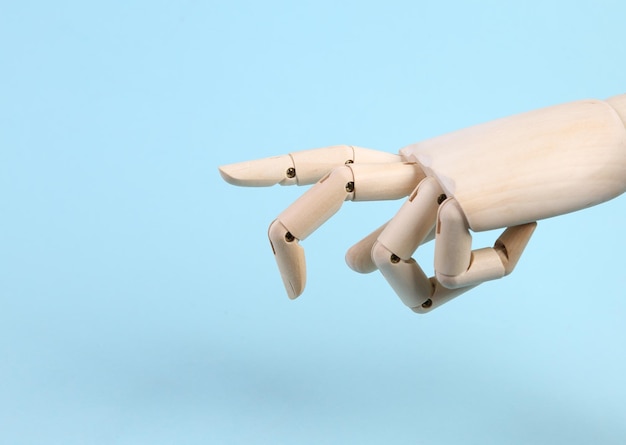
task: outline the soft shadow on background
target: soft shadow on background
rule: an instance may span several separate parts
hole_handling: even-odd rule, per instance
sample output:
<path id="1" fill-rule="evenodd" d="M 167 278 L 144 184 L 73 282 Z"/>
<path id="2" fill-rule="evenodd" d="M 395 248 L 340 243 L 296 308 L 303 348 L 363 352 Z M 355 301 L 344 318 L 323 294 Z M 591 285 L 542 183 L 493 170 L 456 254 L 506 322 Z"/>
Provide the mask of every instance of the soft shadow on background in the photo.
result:
<path id="1" fill-rule="evenodd" d="M 23 2 L 0 6 L 0 256 L 0 442 L 13 444 L 338 443 L 623 444 L 626 439 L 625 278 L 623 274 L 626 214 L 624 197 L 585 211 L 541 222 L 513 276 L 486 284 L 424 317 L 408 311 L 378 275 L 356 275 L 344 264 L 344 250 L 393 215 L 402 202 L 346 203 L 341 212 L 303 243 L 307 251 L 309 281 L 304 295 L 292 303 L 285 295 L 265 233 L 271 220 L 304 190 L 295 188 L 243 189 L 229 186 L 217 175 L 219 165 L 310 148 L 345 143 L 395 152 L 406 144 L 488 120 L 570 100 L 608 97 L 626 92 L 625 5 L 619 1 L 539 2 L 505 5 L 501 2 L 244 2 Z M 426 246 L 417 256 L 428 268 L 432 263 L 432 246 Z M 476 244 L 492 244 L 494 233 L 476 237 Z"/>

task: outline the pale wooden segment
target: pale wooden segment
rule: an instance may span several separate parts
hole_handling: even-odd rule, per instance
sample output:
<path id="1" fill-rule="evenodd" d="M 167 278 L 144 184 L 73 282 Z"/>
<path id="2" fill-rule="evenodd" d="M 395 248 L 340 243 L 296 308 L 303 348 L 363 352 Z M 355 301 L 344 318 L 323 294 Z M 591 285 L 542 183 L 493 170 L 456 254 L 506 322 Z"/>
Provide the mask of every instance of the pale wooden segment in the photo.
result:
<path id="1" fill-rule="evenodd" d="M 495 251 L 501 256 L 501 260 L 505 268 L 505 275 L 510 274 L 514 269 L 529 241 L 531 236 L 536 228 L 538 223 L 534 222 L 518 226 L 507 228 L 496 241 L 494 247 Z"/>
<path id="2" fill-rule="evenodd" d="M 306 272 L 304 252 L 297 242 L 305 239 L 338 211 L 345 200 L 356 200 L 359 195 L 361 200 L 376 200 L 397 199 L 408 195 L 419 181 L 424 178 L 422 170 L 415 164 L 393 162 L 381 164 L 351 164 L 336 168 L 329 174 L 323 178 L 280 214 L 270 227 L 269 236 L 283 281 L 289 297 L 293 300 L 303 292 L 306 279 Z"/>
<path id="3" fill-rule="evenodd" d="M 431 296 L 427 301 L 420 305 L 415 306 L 410 308 L 415 312 L 421 314 L 427 313 L 446 303 L 464 293 L 472 289 L 477 286 L 470 286 L 454 289 L 449 289 L 445 287 L 433 277 L 430 279 L 433 290 Z"/>
<path id="4" fill-rule="evenodd" d="M 458 289 L 473 285 L 477 285 L 487 281 L 498 279 L 504 277 L 505 271 L 500 255 L 492 248 L 484 248 L 471 251 L 471 263 L 469 268 L 465 271 L 455 276 L 451 276 L 445 275 L 436 271 L 436 279 L 445 287 L 452 289 Z"/>
<path id="5" fill-rule="evenodd" d="M 306 265 L 304 253 L 304 249 L 298 244 L 296 239 L 290 236 L 289 232 L 281 222 L 277 220 L 270 225 L 268 235 L 272 248 L 287 294 L 290 299 L 294 299 L 301 295 L 304 290 L 306 282 Z"/>
<path id="6" fill-rule="evenodd" d="M 468 220 L 471 230 L 480 231 L 526 223 L 570 212 L 592 206 L 616 197 L 626 190 L 626 129 L 615 109 L 605 101 L 587 100 L 552 107 L 497 120 L 411 145 L 401 150 L 401 155 L 406 159 L 418 162 L 428 174 L 437 178 L 448 195 L 456 198 Z M 612 104 L 623 104 L 623 98 L 611 99 Z"/>
<path id="7" fill-rule="evenodd" d="M 412 308 L 421 305 L 431 297 L 433 289 L 431 282 L 421 268 L 413 258 L 406 260 L 401 260 L 395 256 L 393 252 L 380 242 L 376 242 L 373 247 L 372 252 L 372 257 L 375 264 L 394 291 L 405 305 Z"/>
<path id="8" fill-rule="evenodd" d="M 362 163 L 390 164 L 401 163 L 402 159 L 399 155 L 360 147 L 344 145 L 333 146 L 293 152 L 285 155 L 225 165 L 218 168 L 224 180 L 236 186 L 261 187 L 276 185 L 305 185 L 314 184 L 331 171 L 345 164 Z"/>
<path id="9" fill-rule="evenodd" d="M 378 164 L 383 163 L 398 163 L 402 161 L 398 155 L 354 146 L 342 145 L 294 152 L 289 154 L 293 160 L 298 185 L 304 185 L 313 184 L 335 168 L 348 164 L 374 163 Z"/>
<path id="10" fill-rule="evenodd" d="M 348 182 L 355 181 L 350 167 L 345 166 L 334 170 L 327 176 L 323 178 L 313 187 L 308 190 L 280 214 L 276 219 L 282 222 L 293 236 L 299 240 L 303 240 L 316 230 L 339 210 L 344 202 L 350 195 L 345 186 Z"/>
<path id="11" fill-rule="evenodd" d="M 420 244 L 424 242 L 435 224 L 438 206 L 437 198 L 441 195 L 442 191 L 435 178 L 426 178 L 421 181 L 416 189 L 394 217 L 386 226 L 378 237 L 371 250 L 373 262 L 406 306 L 413 308 L 420 305 L 427 301 L 432 295 L 433 287 L 429 279 L 415 260 L 411 257 Z"/>
<path id="12" fill-rule="evenodd" d="M 458 203 L 455 199 L 448 199 L 442 203 L 437 216 L 436 236 L 435 247 L 434 262 L 435 270 L 440 274 L 447 276 L 456 276 L 462 274 L 469 268 L 471 260 L 472 238 Z"/>
<path id="13" fill-rule="evenodd" d="M 405 163 L 369 164 L 356 163 L 349 166 L 353 173 L 354 177 L 354 192 L 350 199 L 354 201 L 366 201 L 395 200 L 409 196 L 415 188 L 425 177 L 423 170 L 417 164 Z"/>
<path id="14" fill-rule="evenodd" d="M 410 197 L 403 205 L 378 238 L 379 242 L 403 260 L 407 260 L 411 258 L 419 245 L 423 244 L 425 240 L 432 231 L 435 224 L 439 205 L 437 199 L 442 193 L 441 187 L 434 178 L 428 177 L 421 181 Z"/>
<path id="15" fill-rule="evenodd" d="M 372 248 L 378 237 L 388 224 L 386 223 L 371 233 L 354 245 L 346 252 L 345 259 L 348 266 L 354 271 L 365 274 L 373 272 L 378 269 L 371 257 Z"/>
<path id="16" fill-rule="evenodd" d="M 371 257 L 372 248 L 380 235 L 387 225 L 386 223 L 368 235 L 350 248 L 347 252 L 345 258 L 346 262 L 350 268 L 356 272 L 362 273 L 364 274 L 373 272 L 378 269 Z M 434 240 L 435 236 L 435 229 L 434 226 L 421 243 L 424 244 Z"/>
<path id="17" fill-rule="evenodd" d="M 250 187 L 263 187 L 272 186 L 278 184 L 284 184 L 290 181 L 295 184 L 295 179 L 288 178 L 286 173 L 288 169 L 293 168 L 293 159 L 288 155 L 282 155 L 268 158 L 225 165 L 219 167 L 220 174 L 224 180 L 232 185 Z"/>

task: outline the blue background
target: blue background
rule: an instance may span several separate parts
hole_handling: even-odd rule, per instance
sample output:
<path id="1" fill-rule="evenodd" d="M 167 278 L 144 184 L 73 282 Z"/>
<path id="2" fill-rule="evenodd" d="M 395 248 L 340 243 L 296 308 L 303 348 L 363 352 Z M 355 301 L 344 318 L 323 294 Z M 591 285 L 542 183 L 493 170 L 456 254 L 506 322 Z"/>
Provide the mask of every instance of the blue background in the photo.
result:
<path id="1" fill-rule="evenodd" d="M 394 152 L 407 144 L 484 121 L 548 105 L 585 98 L 604 98 L 626 92 L 626 7 L 623 1 L 430 2 L 388 1 L 188 1 L 2 2 L 0 15 L 0 442 L 8 444 L 383 443 L 406 444 L 623 444 L 626 440 L 625 279 L 624 268 L 626 209 L 624 196 L 592 209 L 541 222 L 513 276 L 486 284 L 423 317 L 408 311 L 378 274 L 356 275 L 344 264 L 344 250 L 393 215 L 402 202 L 347 203 L 340 213 L 304 242 L 308 257 L 309 281 L 304 295 L 294 302 L 287 300 L 266 236 L 267 225 L 302 192 L 303 188 L 242 189 L 225 184 L 217 174 L 219 165 L 323 146 L 345 143 Z M 432 246 L 426 246 L 416 256 L 428 269 L 432 264 Z M 497 234 L 476 236 L 476 245 L 490 245 Z"/>

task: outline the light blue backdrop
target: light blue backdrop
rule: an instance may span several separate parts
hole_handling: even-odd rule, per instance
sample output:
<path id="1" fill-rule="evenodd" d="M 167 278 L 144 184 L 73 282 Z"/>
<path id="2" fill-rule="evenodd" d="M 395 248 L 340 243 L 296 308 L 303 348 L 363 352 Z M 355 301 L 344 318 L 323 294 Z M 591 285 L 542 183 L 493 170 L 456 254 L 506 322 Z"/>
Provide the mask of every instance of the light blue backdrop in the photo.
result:
<path id="1" fill-rule="evenodd" d="M 607 97 L 626 92 L 626 5 L 623 1 L 429 2 L 391 1 L 190 1 L 4 2 L 0 10 L 0 442 L 6 444 L 377 444 L 623 444 L 626 440 L 626 280 L 624 272 L 626 201 L 623 197 L 598 207 L 541 223 L 514 275 L 487 284 L 428 315 L 418 316 L 406 309 L 378 275 L 355 275 L 344 263 L 344 250 L 394 214 L 401 203 L 347 203 L 341 213 L 303 243 L 308 253 L 309 283 L 304 295 L 293 303 L 286 298 L 265 234 L 270 221 L 304 190 L 295 188 L 241 189 L 220 181 L 218 165 L 316 147 L 345 143 L 395 152 L 408 143 L 498 117 L 570 100 Z M 418 259 L 430 267 L 432 252 L 425 248 Z M 476 243 L 491 244 L 494 233 Z"/>

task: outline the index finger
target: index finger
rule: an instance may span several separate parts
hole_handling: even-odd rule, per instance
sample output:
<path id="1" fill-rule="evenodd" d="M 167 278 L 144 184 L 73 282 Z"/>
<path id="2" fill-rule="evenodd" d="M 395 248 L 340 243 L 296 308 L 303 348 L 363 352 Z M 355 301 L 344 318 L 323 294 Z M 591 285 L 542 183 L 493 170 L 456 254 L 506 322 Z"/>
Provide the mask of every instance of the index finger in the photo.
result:
<path id="1" fill-rule="evenodd" d="M 239 186 L 260 187 L 276 185 L 306 185 L 315 183 L 333 169 L 344 164 L 359 163 L 393 163 L 402 162 L 400 155 L 359 147 L 344 145 L 333 146 L 295 152 L 284 155 L 226 165 L 218 168 L 224 180 L 231 184 Z"/>

